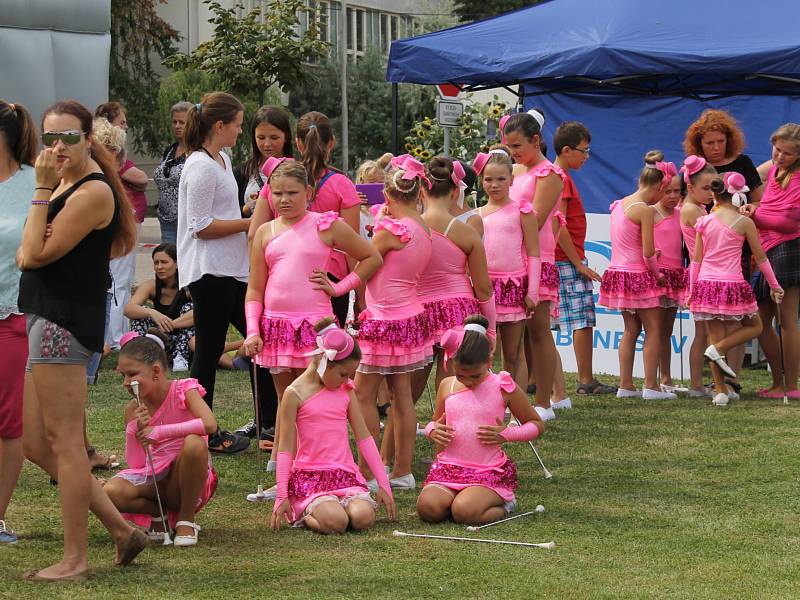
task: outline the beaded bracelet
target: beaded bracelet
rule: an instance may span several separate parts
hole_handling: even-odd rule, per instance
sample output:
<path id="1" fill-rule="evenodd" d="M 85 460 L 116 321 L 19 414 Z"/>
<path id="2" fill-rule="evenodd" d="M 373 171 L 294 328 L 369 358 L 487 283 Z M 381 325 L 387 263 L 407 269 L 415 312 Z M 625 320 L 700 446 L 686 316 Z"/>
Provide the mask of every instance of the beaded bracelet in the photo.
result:
<path id="1" fill-rule="evenodd" d="M 33 205 L 49 205 L 51 201 L 47 200 L 32 200 L 31 203 Z"/>

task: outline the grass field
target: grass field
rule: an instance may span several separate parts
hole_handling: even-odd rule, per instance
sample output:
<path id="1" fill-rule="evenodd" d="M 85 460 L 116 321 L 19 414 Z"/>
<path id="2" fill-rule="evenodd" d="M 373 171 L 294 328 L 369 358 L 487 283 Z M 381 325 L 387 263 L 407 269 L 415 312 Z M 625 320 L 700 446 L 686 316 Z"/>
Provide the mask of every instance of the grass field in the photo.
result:
<path id="1" fill-rule="evenodd" d="M 12 598 L 246 598 L 250 597 L 321 598 L 800 598 L 798 487 L 800 423 L 796 416 L 800 407 L 754 398 L 753 391 L 767 383 L 765 371 L 747 371 L 744 398 L 726 408 L 713 408 L 708 401 L 624 401 L 609 397 L 573 398 L 575 408 L 551 423 L 537 447 L 555 477 L 547 483 L 529 448 L 521 443 L 506 448 L 519 467 L 518 512 L 529 510 L 541 502 L 547 513 L 482 531 L 481 537 L 536 542 L 556 541 L 553 550 L 392 537 L 392 530 L 479 537 L 454 524 L 425 526 L 414 516 L 415 492 L 398 492 L 399 522 L 389 524 L 381 514 L 377 526 L 367 533 L 325 537 L 307 531 L 284 529 L 274 534 L 266 528 L 272 504 L 248 504 L 243 498 L 260 482 L 271 483 L 263 472 L 264 461 L 253 449 L 238 456 L 214 458 L 221 482 L 215 498 L 197 519 L 203 528 L 196 548 L 155 547 L 144 552 L 135 566 L 123 570 L 112 566 L 113 545 L 96 520 L 90 520 L 90 562 L 93 574 L 87 584 L 50 585 L 22 583 L 20 572 L 57 561 L 61 551 L 60 518 L 56 490 L 41 471 L 26 464 L 6 519 L 21 537 L 17 546 L 0 548 L 0 596 Z M 93 443 L 104 452 L 123 450 L 122 408 L 126 398 L 118 376 L 106 367 L 89 397 L 89 427 Z M 246 373 L 219 373 L 214 407 L 223 426 L 235 428 L 251 416 Z M 432 453 L 429 441 L 419 439 L 414 470 L 419 483 L 424 479 Z M 430 416 L 426 399 L 419 406 L 420 421 Z"/>

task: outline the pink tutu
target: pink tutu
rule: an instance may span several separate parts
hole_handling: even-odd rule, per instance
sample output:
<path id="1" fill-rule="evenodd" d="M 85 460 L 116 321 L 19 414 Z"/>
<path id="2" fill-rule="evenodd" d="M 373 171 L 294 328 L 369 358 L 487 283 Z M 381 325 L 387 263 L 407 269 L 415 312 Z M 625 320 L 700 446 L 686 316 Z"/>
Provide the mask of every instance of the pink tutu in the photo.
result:
<path id="1" fill-rule="evenodd" d="M 749 284 L 745 280 L 737 281 L 698 280 L 693 289 L 689 304 L 695 320 L 739 320 L 757 315 L 758 308 L 753 291 Z"/>
<path id="2" fill-rule="evenodd" d="M 541 266 L 541 270 L 539 294 L 540 301 L 550 301 L 550 315 L 554 318 L 558 318 L 560 281 L 560 276 L 557 268 L 554 263 L 546 262 L 542 262 Z"/>
<path id="3" fill-rule="evenodd" d="M 687 269 L 679 268 L 666 268 L 660 267 L 659 271 L 665 278 L 665 284 L 662 288 L 661 306 L 665 308 L 671 308 L 685 305 L 688 299 L 688 273 Z"/>
<path id="4" fill-rule="evenodd" d="M 442 463 L 437 460 L 432 464 L 424 485 L 435 484 L 452 490 L 459 491 L 472 486 L 483 486 L 495 492 L 506 502 L 514 501 L 514 491 L 518 486 L 516 463 L 509 459 L 499 467 L 482 469 L 471 468 L 448 463 Z"/>
<path id="5" fill-rule="evenodd" d="M 277 317 L 263 314 L 261 324 L 263 344 L 262 351 L 254 357 L 254 362 L 260 366 L 270 369 L 273 373 L 295 369 L 305 369 L 312 358 L 303 355 L 316 349 L 316 333 L 314 329 L 314 324 L 328 315 L 308 316 L 293 318 Z"/>
<path id="6" fill-rule="evenodd" d="M 471 315 L 480 314 L 480 307 L 477 300 L 473 297 L 461 297 L 440 299 L 424 302 L 425 316 L 430 334 L 436 342 L 443 333 L 449 329 L 463 325 L 466 318 Z"/>
<path id="7" fill-rule="evenodd" d="M 525 320 L 527 315 L 524 299 L 527 292 L 528 280 L 527 275 L 511 275 L 498 277 L 490 276 L 490 280 L 494 294 L 497 313 L 497 322 L 515 322 Z"/>
<path id="8" fill-rule="evenodd" d="M 658 285 L 655 277 L 650 271 L 634 272 L 620 270 L 610 267 L 603 273 L 598 303 L 606 308 L 633 311 L 639 309 L 655 308 L 660 306 L 663 289 Z"/>
<path id="9" fill-rule="evenodd" d="M 370 310 L 366 309 L 359 315 L 357 338 L 363 356 L 357 371 L 365 373 L 381 373 L 385 374 L 409 372 L 422 368 L 432 361 L 434 339 L 430 332 L 424 311 L 404 319 L 393 320 L 372 318 Z"/>
<path id="10" fill-rule="evenodd" d="M 300 519 L 305 508 L 318 497 L 325 495 L 331 495 L 341 498 L 363 494 L 367 494 L 369 490 L 363 477 L 358 473 L 353 473 L 343 469 L 331 469 L 327 470 L 293 470 L 288 481 L 288 493 L 291 506 L 296 519 Z"/>

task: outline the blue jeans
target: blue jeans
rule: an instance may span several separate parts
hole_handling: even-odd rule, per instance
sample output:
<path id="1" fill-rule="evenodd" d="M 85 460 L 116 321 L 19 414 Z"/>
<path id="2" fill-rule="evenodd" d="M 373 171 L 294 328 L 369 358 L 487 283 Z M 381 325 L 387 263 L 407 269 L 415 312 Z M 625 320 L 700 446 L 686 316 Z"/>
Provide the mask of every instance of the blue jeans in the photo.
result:
<path id="1" fill-rule="evenodd" d="M 177 221 L 169 222 L 163 221 L 159 219 L 161 234 L 161 243 L 171 243 L 176 244 L 177 236 Z"/>
<path id="2" fill-rule="evenodd" d="M 93 385 L 102 357 L 102 352 L 100 353 L 93 353 L 92 355 L 87 363 L 87 382 L 89 385 Z M 105 323 L 106 330 L 108 329 L 110 318 L 110 311 L 113 294 L 110 290 L 107 291 Z"/>

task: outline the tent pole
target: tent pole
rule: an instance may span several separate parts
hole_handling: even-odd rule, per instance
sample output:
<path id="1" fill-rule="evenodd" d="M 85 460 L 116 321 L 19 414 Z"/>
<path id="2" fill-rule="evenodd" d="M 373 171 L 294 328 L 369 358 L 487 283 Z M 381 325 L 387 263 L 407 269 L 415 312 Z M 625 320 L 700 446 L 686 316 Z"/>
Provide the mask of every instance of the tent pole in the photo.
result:
<path id="1" fill-rule="evenodd" d="M 518 112 L 524 112 L 524 103 L 525 93 L 524 86 L 521 82 L 518 87 Z"/>
<path id="2" fill-rule="evenodd" d="M 392 106 L 392 152 L 396 157 L 399 153 L 400 148 L 399 146 L 398 123 L 399 117 L 398 113 L 399 99 L 398 83 L 392 83 L 392 98 L 391 102 Z"/>

